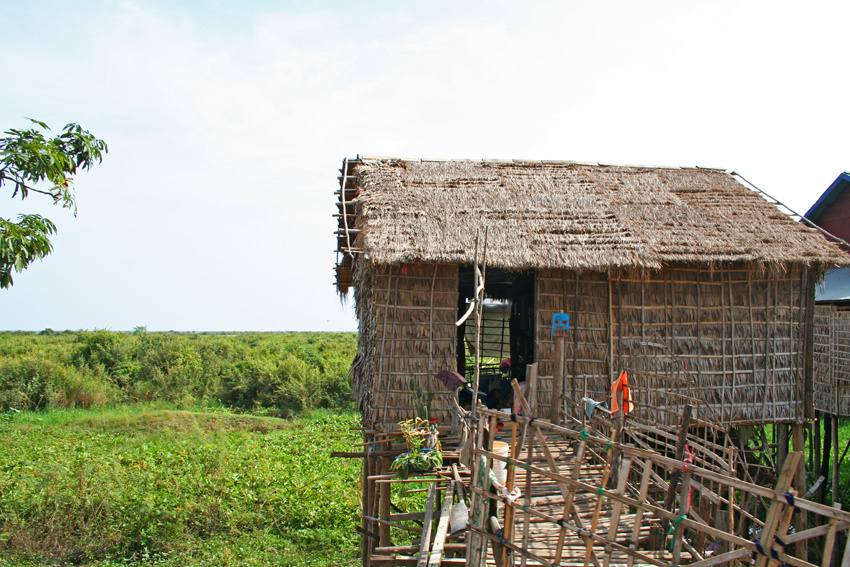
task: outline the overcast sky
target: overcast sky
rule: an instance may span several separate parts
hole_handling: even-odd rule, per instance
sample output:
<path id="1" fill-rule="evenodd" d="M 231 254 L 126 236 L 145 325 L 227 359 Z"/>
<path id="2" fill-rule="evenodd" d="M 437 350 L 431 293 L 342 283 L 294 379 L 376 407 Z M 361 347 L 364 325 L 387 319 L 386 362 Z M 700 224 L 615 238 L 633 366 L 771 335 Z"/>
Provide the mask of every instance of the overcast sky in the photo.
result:
<path id="1" fill-rule="evenodd" d="M 110 144 L 105 162 L 77 178 L 78 216 L 43 203 L 35 196 L 22 203 L 0 195 L 0 216 L 37 211 L 50 216 L 59 227 L 54 253 L 16 277 L 11 290 L 0 290 L 0 330 L 86 329 L 216 331 L 356 330 L 352 306 L 342 306 L 333 289 L 335 187 L 342 158 L 359 154 L 435 158 L 517 158 L 714 167 L 737 171 L 764 190 L 803 213 L 850 163 L 846 131 L 850 124 L 848 46 L 842 26 L 850 19 L 850 2 L 638 2 L 632 1 L 440 2 L 86 1 L 0 0 L 0 70 L 0 130 L 26 126 L 25 116 L 40 119 L 57 128 L 75 121 Z"/>

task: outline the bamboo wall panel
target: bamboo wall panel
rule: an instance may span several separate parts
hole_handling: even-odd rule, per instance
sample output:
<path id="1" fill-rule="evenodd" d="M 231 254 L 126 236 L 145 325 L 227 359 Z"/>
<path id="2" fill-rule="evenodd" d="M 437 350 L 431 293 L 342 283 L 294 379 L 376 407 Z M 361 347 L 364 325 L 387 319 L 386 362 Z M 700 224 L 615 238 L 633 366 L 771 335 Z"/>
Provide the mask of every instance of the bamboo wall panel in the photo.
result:
<path id="1" fill-rule="evenodd" d="M 577 405 L 586 392 L 588 397 L 601 400 L 605 391 L 610 391 L 608 323 L 608 277 L 604 272 L 589 272 L 581 274 L 562 270 L 539 270 L 536 289 L 537 320 L 537 347 L 536 358 L 539 370 L 538 406 L 549 409 L 550 405 L 555 359 L 555 344 L 551 328 L 552 318 L 555 313 L 568 313 L 570 317 L 570 332 L 565 341 L 564 365 L 566 374 L 563 392 L 569 406 L 574 405 L 572 413 L 578 412 Z"/>
<path id="2" fill-rule="evenodd" d="M 837 312 L 832 321 L 832 366 L 836 387 L 835 391 L 837 395 L 838 416 L 843 417 L 850 416 L 850 312 Z"/>
<path id="3" fill-rule="evenodd" d="M 701 419 L 723 425 L 747 424 L 798 420 L 803 418 L 805 347 L 805 294 L 809 292 L 807 274 L 800 270 L 766 272 L 733 265 L 712 269 L 676 265 L 642 278 L 612 277 L 614 360 L 615 370 L 628 369 L 637 404 L 652 408 L 673 406 L 672 414 L 678 413 L 678 407 L 695 399 L 700 401 Z"/>
<path id="4" fill-rule="evenodd" d="M 831 373 L 830 355 L 831 337 L 831 325 L 833 314 L 837 311 L 833 305 L 817 305 L 815 309 L 814 322 L 814 343 L 813 347 L 814 359 L 814 403 L 817 410 L 833 414 L 837 413 L 837 403 L 836 390 Z"/>
<path id="5" fill-rule="evenodd" d="M 684 403 L 697 404 L 700 418 L 725 426 L 799 420 L 804 416 L 805 360 L 805 298 L 812 290 L 804 269 L 758 270 L 736 265 L 705 267 L 678 264 L 659 271 L 641 273 L 617 272 L 609 279 L 602 273 L 580 274 L 551 270 L 538 273 L 538 359 L 541 376 L 551 376 L 554 370 L 554 343 L 551 334 L 551 316 L 559 311 L 571 314 L 570 336 L 566 340 L 564 391 L 568 412 L 580 420 L 582 408 L 580 401 L 585 395 L 597 401 L 610 400 L 610 383 L 625 369 L 638 407 L 649 421 L 664 422 L 675 419 Z M 541 402 L 546 407 L 551 394 L 551 379 L 541 386 Z"/>
<path id="6" fill-rule="evenodd" d="M 818 305 L 815 311 L 815 335 L 814 339 L 815 369 L 814 384 L 816 409 L 841 417 L 850 416 L 850 312 L 837 310 L 833 305 Z"/>
<path id="7" fill-rule="evenodd" d="M 424 390 L 436 393 L 432 404 L 433 416 L 441 423 L 451 422 L 449 411 L 451 394 L 434 377 L 439 371 L 456 368 L 457 330 L 456 326 L 458 293 L 457 265 L 422 263 L 378 267 L 373 277 L 371 310 L 373 315 L 375 350 L 371 384 L 373 404 L 371 425 L 384 430 L 394 429 L 396 422 L 414 417 L 412 397 L 409 385 L 411 378 Z"/>

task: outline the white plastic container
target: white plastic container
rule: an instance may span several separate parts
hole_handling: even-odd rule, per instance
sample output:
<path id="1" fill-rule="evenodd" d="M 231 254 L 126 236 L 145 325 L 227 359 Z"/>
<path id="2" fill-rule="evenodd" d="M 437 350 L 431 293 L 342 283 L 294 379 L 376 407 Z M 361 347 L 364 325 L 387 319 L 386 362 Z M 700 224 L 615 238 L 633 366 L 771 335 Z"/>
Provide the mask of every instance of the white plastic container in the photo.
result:
<path id="1" fill-rule="evenodd" d="M 506 483 L 507 477 L 506 462 L 494 459 L 493 460 L 493 471 L 497 482 L 503 485 Z M 509 447 L 508 443 L 500 441 L 493 441 L 493 452 L 500 456 L 505 457 L 509 457 Z"/>

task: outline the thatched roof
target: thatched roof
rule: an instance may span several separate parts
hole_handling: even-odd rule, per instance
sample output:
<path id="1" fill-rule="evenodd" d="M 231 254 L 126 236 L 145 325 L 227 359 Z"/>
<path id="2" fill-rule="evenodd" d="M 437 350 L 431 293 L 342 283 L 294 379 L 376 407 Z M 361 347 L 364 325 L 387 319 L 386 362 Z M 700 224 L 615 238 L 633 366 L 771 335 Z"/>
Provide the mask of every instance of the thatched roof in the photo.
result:
<path id="1" fill-rule="evenodd" d="M 349 227 L 358 229 L 351 245 L 374 262 L 385 264 L 419 261 L 472 264 L 475 238 L 487 229 L 487 265 L 509 269 L 562 268 L 583 270 L 627 267 L 656 269 L 671 261 L 702 262 L 753 261 L 766 264 L 848 265 L 848 257 L 817 232 L 796 222 L 724 171 L 715 169 L 614 166 L 563 162 L 405 160 L 389 158 L 362 158 L 348 162 L 347 193 L 356 187 L 351 195 L 357 217 L 349 220 Z"/>

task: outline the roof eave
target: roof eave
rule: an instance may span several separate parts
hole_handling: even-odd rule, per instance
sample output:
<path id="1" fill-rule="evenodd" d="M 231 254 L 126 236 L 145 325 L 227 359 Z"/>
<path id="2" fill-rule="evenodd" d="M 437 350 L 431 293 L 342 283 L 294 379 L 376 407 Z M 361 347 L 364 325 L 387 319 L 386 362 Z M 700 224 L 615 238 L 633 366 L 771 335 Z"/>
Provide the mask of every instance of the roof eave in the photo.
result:
<path id="1" fill-rule="evenodd" d="M 828 205 L 835 201 L 840 195 L 850 184 L 850 172 L 844 172 L 838 176 L 830 186 L 820 197 L 812 207 L 806 212 L 805 217 L 811 221 L 816 222 L 820 215 L 827 209 Z"/>

